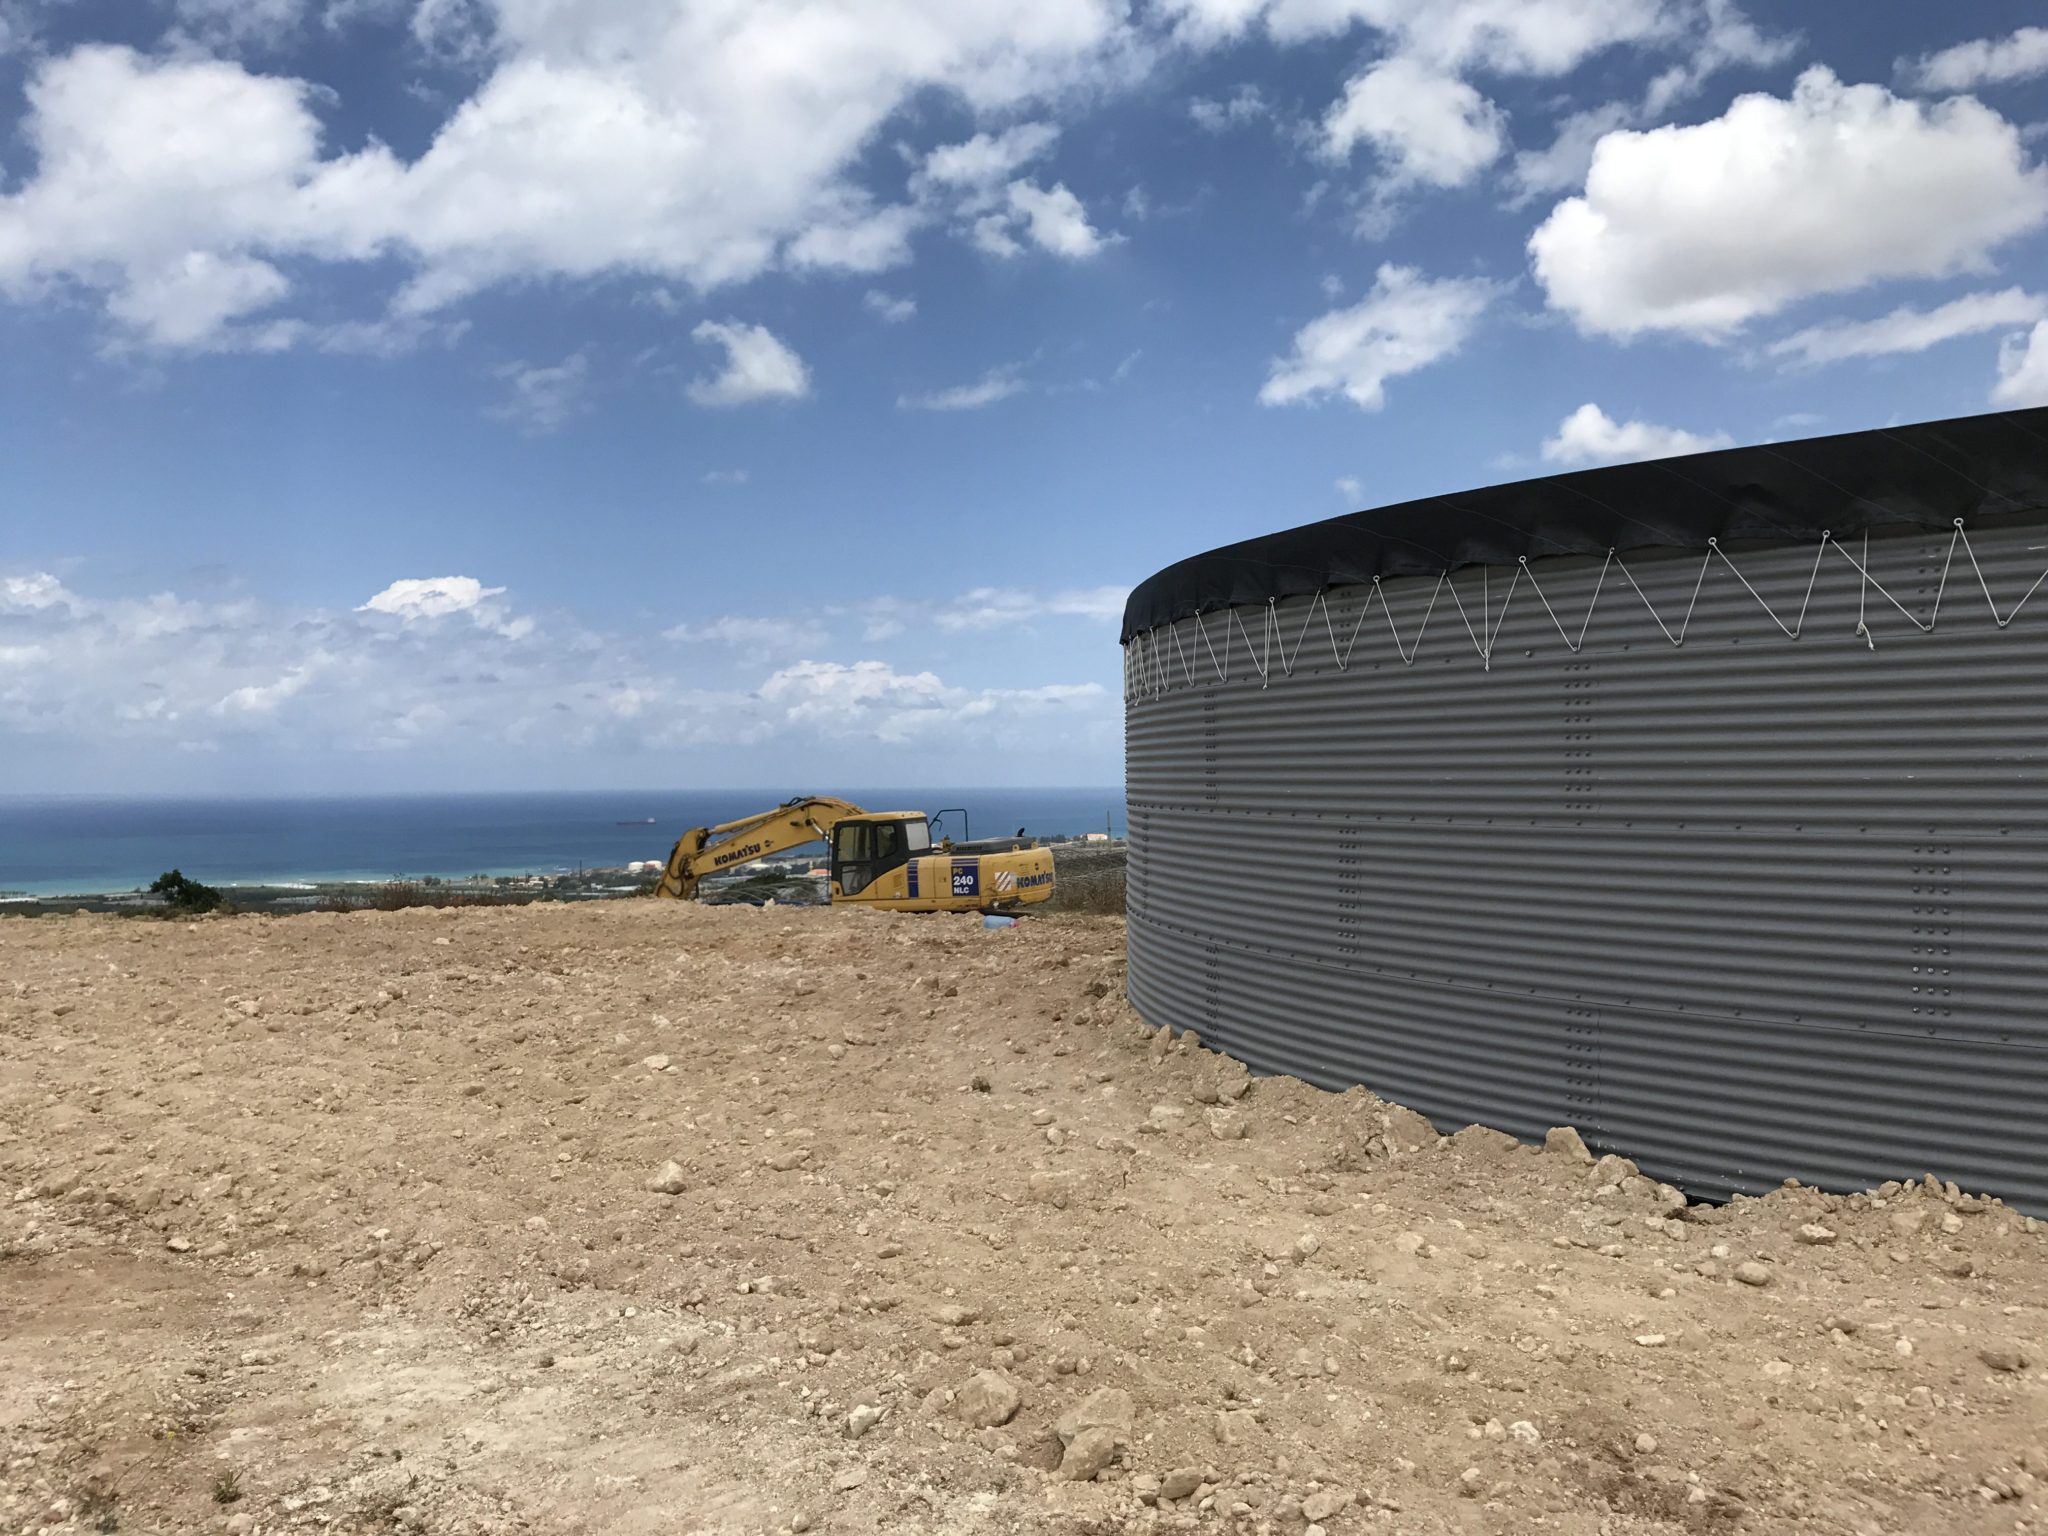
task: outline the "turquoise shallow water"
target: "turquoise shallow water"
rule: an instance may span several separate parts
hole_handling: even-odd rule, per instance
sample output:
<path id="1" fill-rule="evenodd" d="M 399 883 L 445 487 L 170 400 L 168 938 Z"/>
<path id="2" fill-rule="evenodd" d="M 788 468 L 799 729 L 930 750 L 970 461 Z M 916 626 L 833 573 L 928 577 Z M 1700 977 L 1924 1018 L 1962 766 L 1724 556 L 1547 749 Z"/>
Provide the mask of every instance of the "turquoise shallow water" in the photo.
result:
<path id="1" fill-rule="evenodd" d="M 0 798 L 0 893 L 54 895 L 131 889 L 172 867 L 213 885 L 546 872 L 664 857 L 680 831 L 756 812 L 793 793 L 732 790 L 235 799 Z M 1125 828 L 1122 790 L 1110 789 L 867 789 L 843 791 L 846 798 L 875 809 L 967 808 L 975 837 L 1012 833 L 1021 826 L 1036 837 Z M 959 836 L 957 816 L 943 830 Z"/>

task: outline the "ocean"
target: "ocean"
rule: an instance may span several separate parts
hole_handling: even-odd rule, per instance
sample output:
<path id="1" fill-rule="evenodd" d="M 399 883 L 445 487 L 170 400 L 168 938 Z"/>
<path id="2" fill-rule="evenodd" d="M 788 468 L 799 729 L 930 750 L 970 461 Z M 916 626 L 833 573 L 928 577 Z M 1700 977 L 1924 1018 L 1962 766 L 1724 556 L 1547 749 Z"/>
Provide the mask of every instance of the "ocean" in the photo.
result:
<path id="1" fill-rule="evenodd" d="M 694 826 L 716 824 L 768 808 L 788 794 L 735 790 L 277 798 L 147 799 L 0 796 L 0 894 L 60 895 L 131 890 L 173 868 L 213 886 L 559 872 L 665 858 L 677 835 Z M 844 797 L 875 810 L 965 808 L 977 838 L 1026 831 L 1042 838 L 1125 828 L 1122 789 L 860 789 Z M 940 831 L 960 838 L 959 815 L 950 815 Z"/>

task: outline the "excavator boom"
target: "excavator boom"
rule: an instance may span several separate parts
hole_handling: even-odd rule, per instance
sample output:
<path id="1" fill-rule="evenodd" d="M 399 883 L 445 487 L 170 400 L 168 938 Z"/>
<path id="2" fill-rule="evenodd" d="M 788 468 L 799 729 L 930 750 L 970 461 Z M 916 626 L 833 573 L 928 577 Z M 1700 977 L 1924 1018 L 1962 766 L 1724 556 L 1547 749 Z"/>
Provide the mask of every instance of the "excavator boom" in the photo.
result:
<path id="1" fill-rule="evenodd" d="M 685 833 L 675 844 L 655 894 L 664 897 L 693 899 L 703 875 L 731 869 L 807 843 L 830 840 L 832 828 L 841 820 L 865 814 L 860 807 L 833 797 L 796 797 L 766 812 L 708 828 L 697 828 Z"/>

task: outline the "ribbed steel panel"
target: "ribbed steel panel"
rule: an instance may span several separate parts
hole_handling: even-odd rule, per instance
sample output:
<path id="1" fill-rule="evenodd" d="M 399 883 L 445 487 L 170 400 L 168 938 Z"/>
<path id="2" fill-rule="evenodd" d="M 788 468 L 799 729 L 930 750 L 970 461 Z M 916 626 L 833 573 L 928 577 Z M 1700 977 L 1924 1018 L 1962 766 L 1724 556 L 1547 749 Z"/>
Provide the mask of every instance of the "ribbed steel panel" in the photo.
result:
<path id="1" fill-rule="evenodd" d="M 1360 1081 L 1452 1128 L 1475 1120 L 1531 1137 L 1560 1122 L 1702 1196 L 1761 1190 L 1788 1176 L 1843 1188 L 1933 1171 L 2048 1215 L 2048 708 L 2048 588 L 2013 612 L 2048 566 L 2048 527 L 2032 522 L 1854 542 L 1554 561 L 1395 582 L 1192 619 L 1132 640 L 1126 659 L 1131 997 L 1148 1020 L 1188 1028 L 1255 1065 L 1337 1088 Z"/>

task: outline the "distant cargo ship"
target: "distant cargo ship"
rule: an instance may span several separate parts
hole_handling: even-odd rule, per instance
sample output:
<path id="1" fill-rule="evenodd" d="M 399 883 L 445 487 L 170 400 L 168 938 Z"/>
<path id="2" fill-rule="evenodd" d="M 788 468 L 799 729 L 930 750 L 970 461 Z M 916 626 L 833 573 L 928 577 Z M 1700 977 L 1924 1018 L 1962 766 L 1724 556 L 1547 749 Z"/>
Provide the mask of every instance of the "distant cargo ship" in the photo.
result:
<path id="1" fill-rule="evenodd" d="M 656 825 L 656 818 L 648 817 L 639 819 L 615 821 L 615 825 L 623 827 L 628 826 Z"/>

